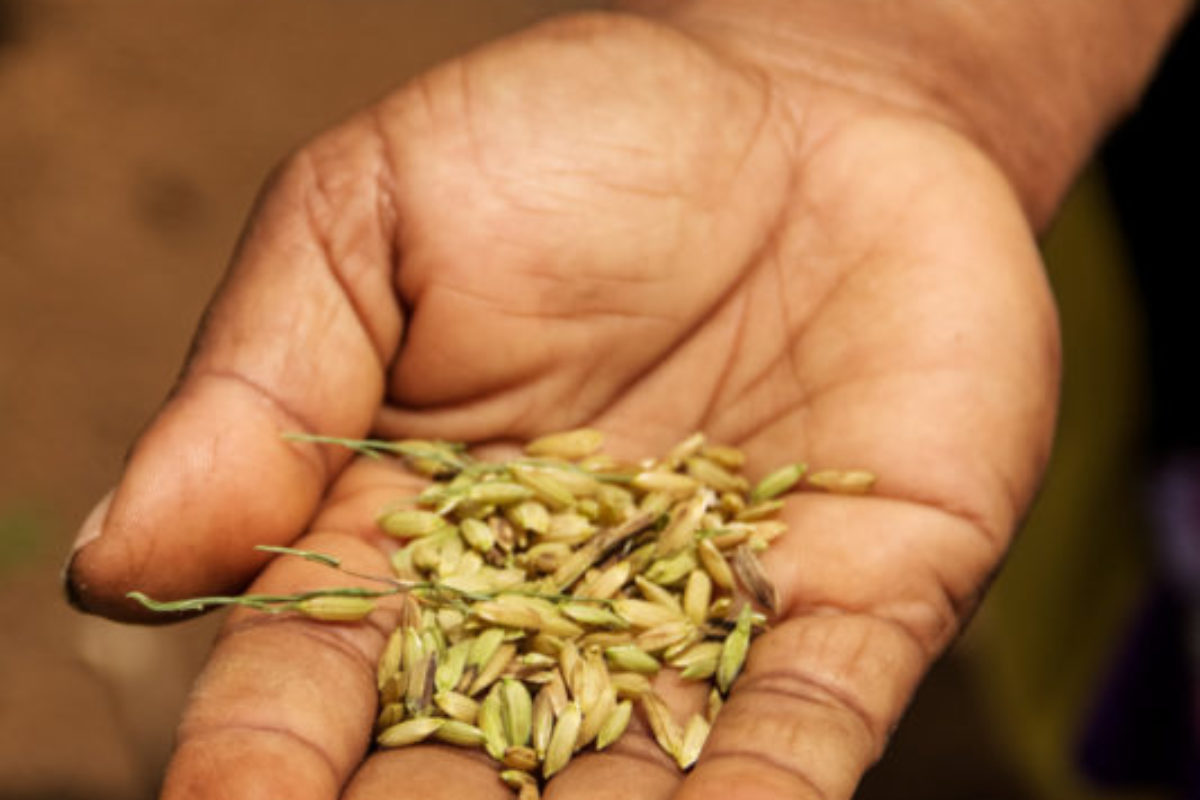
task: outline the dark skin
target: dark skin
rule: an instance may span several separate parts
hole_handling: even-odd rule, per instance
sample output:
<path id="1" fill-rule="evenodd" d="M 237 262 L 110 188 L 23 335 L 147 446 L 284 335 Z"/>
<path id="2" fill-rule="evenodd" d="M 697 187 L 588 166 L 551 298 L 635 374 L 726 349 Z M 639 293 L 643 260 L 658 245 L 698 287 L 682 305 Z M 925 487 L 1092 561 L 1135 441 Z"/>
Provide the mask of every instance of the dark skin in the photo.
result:
<path id="1" fill-rule="evenodd" d="M 1010 181 L 979 145 L 923 113 L 821 75 L 781 82 L 760 66 L 671 29 L 631 18 L 589 17 L 546 24 L 438 67 L 308 146 L 283 167 L 265 191 L 175 394 L 138 442 L 111 503 L 97 512 L 70 571 L 81 605 L 115 617 L 139 616 L 122 595 L 135 587 L 161 599 L 236 590 L 283 591 L 347 583 L 346 577 L 299 559 L 266 560 L 254 544 L 290 544 L 336 555 L 363 572 L 387 573 L 387 543 L 372 527 L 378 509 L 419 484 L 397 466 L 281 438 L 286 431 L 464 440 L 497 454 L 540 432 L 585 425 L 602 429 L 617 456 L 657 454 L 696 429 L 746 450 L 751 477 L 799 457 L 814 465 L 868 468 L 880 476 L 873 496 L 793 495 L 783 513 L 791 529 L 763 558 L 781 596 L 779 620 L 759 639 L 695 769 L 684 779 L 638 729 L 610 752 L 579 757 L 548 786 L 549 798 L 686 798 L 690 800 L 847 797 L 878 755 L 921 677 L 971 614 L 1037 484 L 1052 438 L 1058 368 L 1056 319 L 1028 221 Z M 394 615 L 385 607 L 365 625 L 333 625 L 245 612 L 233 614 L 186 711 L 164 798 L 509 797 L 485 757 L 437 745 L 368 753 L 374 706 L 374 664 Z M 681 709 L 695 698 L 667 687 Z"/>

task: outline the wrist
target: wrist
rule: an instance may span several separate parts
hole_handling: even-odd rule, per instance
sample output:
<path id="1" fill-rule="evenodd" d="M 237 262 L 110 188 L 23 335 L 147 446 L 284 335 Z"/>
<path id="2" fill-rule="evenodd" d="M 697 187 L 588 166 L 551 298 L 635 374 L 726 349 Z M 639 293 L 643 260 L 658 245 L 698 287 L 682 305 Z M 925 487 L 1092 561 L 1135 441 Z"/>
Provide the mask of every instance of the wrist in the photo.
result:
<path id="1" fill-rule="evenodd" d="M 1033 226 L 1043 227 L 1102 137 L 1136 102 L 1168 42 L 1190 6 L 1189 0 L 1065 0 L 1051 4 L 1002 0 L 965 4 L 947 0 L 899 0 L 866 4 L 825 0 L 619 0 L 617 8 L 660 20 L 762 69 L 800 109 L 811 93 L 829 88 L 857 101 L 949 125 L 985 152 L 1009 178 Z"/>

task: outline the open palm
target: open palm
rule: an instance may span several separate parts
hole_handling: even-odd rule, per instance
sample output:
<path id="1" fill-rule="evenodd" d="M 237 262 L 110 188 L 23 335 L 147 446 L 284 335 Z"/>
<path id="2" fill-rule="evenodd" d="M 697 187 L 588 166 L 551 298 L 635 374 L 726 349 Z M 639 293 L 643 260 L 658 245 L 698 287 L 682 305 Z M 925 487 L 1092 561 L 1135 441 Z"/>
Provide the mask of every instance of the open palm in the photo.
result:
<path id="1" fill-rule="evenodd" d="M 957 632 L 999 560 L 1041 473 L 1053 422 L 1057 368 L 1055 316 L 1027 225 L 1004 179 L 966 140 L 913 114 L 820 80 L 783 92 L 770 76 L 665 29 L 620 17 L 591 17 L 550 23 L 438 68 L 307 147 L 277 175 L 256 213 L 177 392 L 136 447 L 98 538 L 79 553 L 71 570 L 83 603 L 110 616 L 132 616 L 121 595 L 133 587 L 163 598 L 241 588 L 264 564 L 252 544 L 302 542 L 372 572 L 387 571 L 374 514 L 415 484 L 392 466 L 281 438 L 286 430 L 449 439 L 500 447 L 551 430 L 588 424 L 606 431 L 611 451 L 632 457 L 658 453 L 695 429 L 746 450 L 751 475 L 798 457 L 818 466 L 866 467 L 880 476 L 873 496 L 797 495 L 784 510 L 791 529 L 764 558 L 781 594 L 781 619 L 759 640 L 694 772 L 684 780 L 642 735 L 601 754 L 578 757 L 548 788 L 550 797 L 693 798 L 847 797 L 884 743 L 923 672 Z M 505 797 L 485 757 L 436 745 L 367 755 L 374 710 L 374 662 L 384 641 L 378 628 L 328 625 L 234 613 L 188 711 L 165 793 L 170 797 Z M 272 564 L 253 585 L 258 592 L 345 582 L 314 564 L 286 560 Z"/>

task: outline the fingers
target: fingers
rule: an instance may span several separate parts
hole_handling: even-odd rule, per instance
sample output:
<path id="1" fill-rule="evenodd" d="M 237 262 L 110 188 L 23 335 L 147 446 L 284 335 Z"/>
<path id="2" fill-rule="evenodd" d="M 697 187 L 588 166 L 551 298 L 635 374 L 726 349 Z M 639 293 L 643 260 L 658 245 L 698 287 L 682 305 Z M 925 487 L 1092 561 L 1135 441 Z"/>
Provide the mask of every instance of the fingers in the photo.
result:
<path id="1" fill-rule="evenodd" d="M 987 539 L 972 536 L 963 521 L 946 513 L 887 499 L 807 495 L 795 499 L 788 511 L 794 529 L 770 552 L 766 566 L 781 589 L 781 606 L 793 617 L 756 641 L 745 673 L 719 719 L 695 776 L 682 786 L 684 797 L 736 790 L 738 797 L 848 796 L 861 773 L 874 759 L 927 664 L 952 633 L 963 588 L 931 571 L 944 560 L 967 572 L 986 563 Z M 371 627 L 323 625 L 302 620 L 245 614 L 235 617 L 198 686 L 169 775 L 167 798 L 212 796 L 205 787 L 220 787 L 222 797 L 261 796 L 328 797 L 371 798 L 402 786 L 421 796 L 501 796 L 494 765 L 480 755 L 427 748 L 373 755 L 355 772 L 367 747 L 375 710 L 375 665 L 385 635 Z M 381 506 L 416 489 L 401 467 L 384 462 L 359 461 L 333 488 L 330 507 L 316 522 L 318 532 L 301 545 L 342 558 L 350 569 L 384 575 L 389 570 L 369 521 Z M 634 733 L 603 754 L 580 754 L 548 787 L 549 798 L 604 797 L 669 798 L 680 788 L 675 764 L 636 726 Z M 253 590 L 279 592 L 354 581 L 304 560 L 283 559 L 273 564 Z M 664 686 L 681 721 L 697 699 Z M 872 538 L 882 543 L 851 572 L 849 553 L 866 548 Z"/>
<path id="2" fill-rule="evenodd" d="M 849 798 L 865 770 L 877 759 L 924 672 L 953 637 L 996 559 L 995 545 L 963 519 L 939 510 L 885 498 L 804 494 L 791 500 L 788 510 L 790 530 L 763 555 L 764 567 L 779 589 L 783 619 L 755 640 L 745 667 L 715 723 L 700 760 L 679 791 L 680 800 L 714 800 L 735 795 L 739 800 L 786 797 Z"/>
<path id="3" fill-rule="evenodd" d="M 252 544 L 291 542 L 309 521 L 328 482 L 344 462 L 344 454 L 283 439 L 289 431 L 361 437 L 367 430 L 383 393 L 383 369 L 399 339 L 401 319 L 392 290 L 391 218 L 381 176 L 386 174 L 370 124 L 361 119 L 327 135 L 293 158 L 267 189 L 208 314 L 178 387 L 135 445 L 109 504 L 99 508 L 86 525 L 67 573 L 70 596 L 83 609 L 123 618 L 137 615 L 122 596 L 132 588 L 165 598 L 232 590 L 243 585 L 264 562 Z"/>
<path id="4" fill-rule="evenodd" d="M 794 618 L 756 640 L 745 671 L 714 724 L 702 756 L 678 794 L 679 800 L 736 797 L 740 800 L 792 798 L 850 798 L 863 772 L 880 756 L 889 732 L 927 666 L 924 653 L 901 627 L 875 617 L 851 615 L 832 615 Z"/>
<path id="5" fill-rule="evenodd" d="M 164 799 L 282 797 L 328 800 L 336 797 L 367 749 L 376 706 L 375 664 L 385 639 L 380 626 L 324 624 L 288 614 L 276 616 L 249 611 L 233 614 L 197 684 L 179 732 L 179 744 L 168 771 L 163 792 Z M 259 593 L 285 593 L 321 586 L 368 585 L 302 559 L 282 558 L 273 562 L 253 588 Z M 303 540 L 306 547 L 341 558 L 347 567 L 368 573 L 386 573 L 386 559 L 378 550 L 353 536 L 320 533 Z M 383 628 L 394 621 L 390 612 L 376 611 L 373 621 Z"/>
<path id="6" fill-rule="evenodd" d="M 179 731 L 178 746 L 168 770 L 163 793 L 165 800 L 188 798 L 246 798 L 281 797 L 317 800 L 351 797 L 395 796 L 399 786 L 419 797 L 509 796 L 485 756 L 423 747 L 401 755 L 381 753 L 362 763 L 369 746 L 377 710 L 377 663 L 387 636 L 398 622 L 396 598 L 383 598 L 364 624 L 330 624 L 287 614 L 272 616 L 253 611 L 234 611 L 196 687 Z M 314 532 L 298 542 L 301 547 L 339 558 L 345 568 L 367 575 L 389 576 L 392 569 L 373 521 L 381 507 L 418 491 L 421 482 L 401 467 L 386 461 L 359 460 L 343 473 L 329 493 L 329 505 L 314 522 Z M 300 558 L 282 557 L 272 562 L 250 589 L 254 593 L 284 594 L 321 587 L 379 585 Z"/>
<path id="7" fill-rule="evenodd" d="M 396 750 L 379 752 L 368 758 L 345 791 L 344 800 L 393 800 L 398 797 L 426 800 L 512 800 L 513 794 L 498 777 L 493 762 L 489 763 L 484 755 L 448 746 L 411 746 Z"/>

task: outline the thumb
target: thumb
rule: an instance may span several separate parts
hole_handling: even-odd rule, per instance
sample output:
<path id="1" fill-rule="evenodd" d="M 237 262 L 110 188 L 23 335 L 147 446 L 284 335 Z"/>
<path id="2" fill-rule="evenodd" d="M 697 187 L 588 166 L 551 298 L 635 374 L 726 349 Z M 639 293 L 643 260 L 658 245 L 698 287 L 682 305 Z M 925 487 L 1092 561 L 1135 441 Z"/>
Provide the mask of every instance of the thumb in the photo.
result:
<path id="1" fill-rule="evenodd" d="M 393 229 L 386 168 L 371 122 L 364 116 L 318 139 L 289 160 L 268 184 L 206 316 L 177 387 L 135 444 L 115 490 L 100 503 L 82 528 L 64 574 L 68 599 L 83 610 L 128 620 L 142 616 L 123 595 L 134 588 L 164 599 L 237 590 L 255 574 L 266 558 L 253 545 L 288 543 L 301 533 L 327 486 L 346 461 L 346 453 L 285 439 L 283 434 L 296 431 L 360 437 L 369 429 L 384 392 L 384 370 L 398 344 L 403 321 L 393 290 Z"/>

